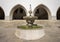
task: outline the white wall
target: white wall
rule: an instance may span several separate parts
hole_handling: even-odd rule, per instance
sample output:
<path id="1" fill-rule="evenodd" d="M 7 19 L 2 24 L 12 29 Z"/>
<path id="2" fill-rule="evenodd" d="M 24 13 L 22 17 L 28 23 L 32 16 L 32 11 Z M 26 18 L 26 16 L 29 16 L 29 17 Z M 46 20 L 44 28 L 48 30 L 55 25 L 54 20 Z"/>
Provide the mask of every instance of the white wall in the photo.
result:
<path id="1" fill-rule="evenodd" d="M 60 0 L 0 0 L 0 6 L 4 9 L 5 15 L 5 16 L 9 16 L 10 14 L 10 12 L 15 5 L 20 4 L 25 7 L 28 12 L 29 10 L 29 6 L 31 3 L 32 9 L 33 12 L 37 5 L 38 6 L 40 4 L 44 4 L 46 6 L 50 9 L 51 13 L 52 16 L 56 16 L 56 12 L 60 5 Z M 9 17 L 8 18 L 9 20 Z"/>

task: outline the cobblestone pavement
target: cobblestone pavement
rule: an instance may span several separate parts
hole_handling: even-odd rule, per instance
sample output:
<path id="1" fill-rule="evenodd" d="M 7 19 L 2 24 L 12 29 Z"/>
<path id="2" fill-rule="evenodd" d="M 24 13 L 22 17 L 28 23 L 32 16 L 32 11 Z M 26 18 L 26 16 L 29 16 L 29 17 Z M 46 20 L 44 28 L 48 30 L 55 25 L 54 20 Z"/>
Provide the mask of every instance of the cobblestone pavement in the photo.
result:
<path id="1" fill-rule="evenodd" d="M 9 25 L 8 27 L 4 27 L 4 24 L 1 24 L 0 22 L 0 42 L 60 42 L 60 25 L 59 27 L 60 23 L 59 22 L 55 23 L 50 22 L 52 23 L 49 22 L 49 24 L 45 23 L 47 24 L 42 24 L 43 22 L 40 23 L 43 25 L 44 25 L 45 32 L 45 36 L 38 40 L 33 40 L 35 41 L 30 40 L 30 41 L 19 39 L 19 38 L 15 36 L 15 32 L 17 28 L 15 26 L 13 26 L 18 24 L 15 24 L 11 27 L 9 28 L 8 29 Z M 3 25 L 3 27 L 1 26 Z M 7 25 L 8 25 L 8 24 L 7 23 Z"/>

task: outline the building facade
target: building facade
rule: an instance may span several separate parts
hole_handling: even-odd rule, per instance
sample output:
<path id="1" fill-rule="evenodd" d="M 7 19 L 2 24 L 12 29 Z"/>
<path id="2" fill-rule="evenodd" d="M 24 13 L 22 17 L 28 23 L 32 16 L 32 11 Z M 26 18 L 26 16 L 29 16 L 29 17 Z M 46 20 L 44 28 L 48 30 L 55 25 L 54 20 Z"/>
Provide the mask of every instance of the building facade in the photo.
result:
<path id="1" fill-rule="evenodd" d="M 26 15 L 28 16 L 29 15 L 30 5 L 31 3 L 32 15 L 38 16 L 38 19 L 41 20 L 60 20 L 60 0 L 0 0 L 0 20 L 8 20 L 6 21 L 15 20 L 23 20 L 23 16 L 27 16 Z"/>

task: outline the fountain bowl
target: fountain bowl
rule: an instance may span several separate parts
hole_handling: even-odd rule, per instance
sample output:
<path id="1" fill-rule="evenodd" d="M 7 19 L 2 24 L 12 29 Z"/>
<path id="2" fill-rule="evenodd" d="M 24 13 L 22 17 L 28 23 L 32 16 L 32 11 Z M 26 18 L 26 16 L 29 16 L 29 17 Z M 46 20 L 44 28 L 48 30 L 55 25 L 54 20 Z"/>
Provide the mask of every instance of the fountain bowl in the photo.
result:
<path id="1" fill-rule="evenodd" d="M 37 20 L 37 17 L 35 16 L 24 16 L 23 18 L 27 20 L 25 21 L 29 24 L 33 24 L 36 18 Z"/>

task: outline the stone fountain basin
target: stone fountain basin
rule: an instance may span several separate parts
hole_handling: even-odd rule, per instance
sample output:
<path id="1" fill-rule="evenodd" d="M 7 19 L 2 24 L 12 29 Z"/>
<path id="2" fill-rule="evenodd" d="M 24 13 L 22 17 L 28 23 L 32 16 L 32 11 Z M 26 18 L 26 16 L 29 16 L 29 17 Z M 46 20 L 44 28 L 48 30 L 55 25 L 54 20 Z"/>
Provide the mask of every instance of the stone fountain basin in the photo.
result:
<path id="1" fill-rule="evenodd" d="M 33 24 L 35 20 L 36 19 L 38 18 L 35 16 L 25 16 L 22 18 L 26 19 L 26 21 L 28 24 L 30 24 L 28 23 Z"/>
<path id="2" fill-rule="evenodd" d="M 29 30 L 21 29 L 17 29 L 15 33 L 16 36 L 21 39 L 28 40 L 36 40 L 42 38 L 45 34 L 45 32 L 43 28 L 41 29 L 27 29 Z"/>

